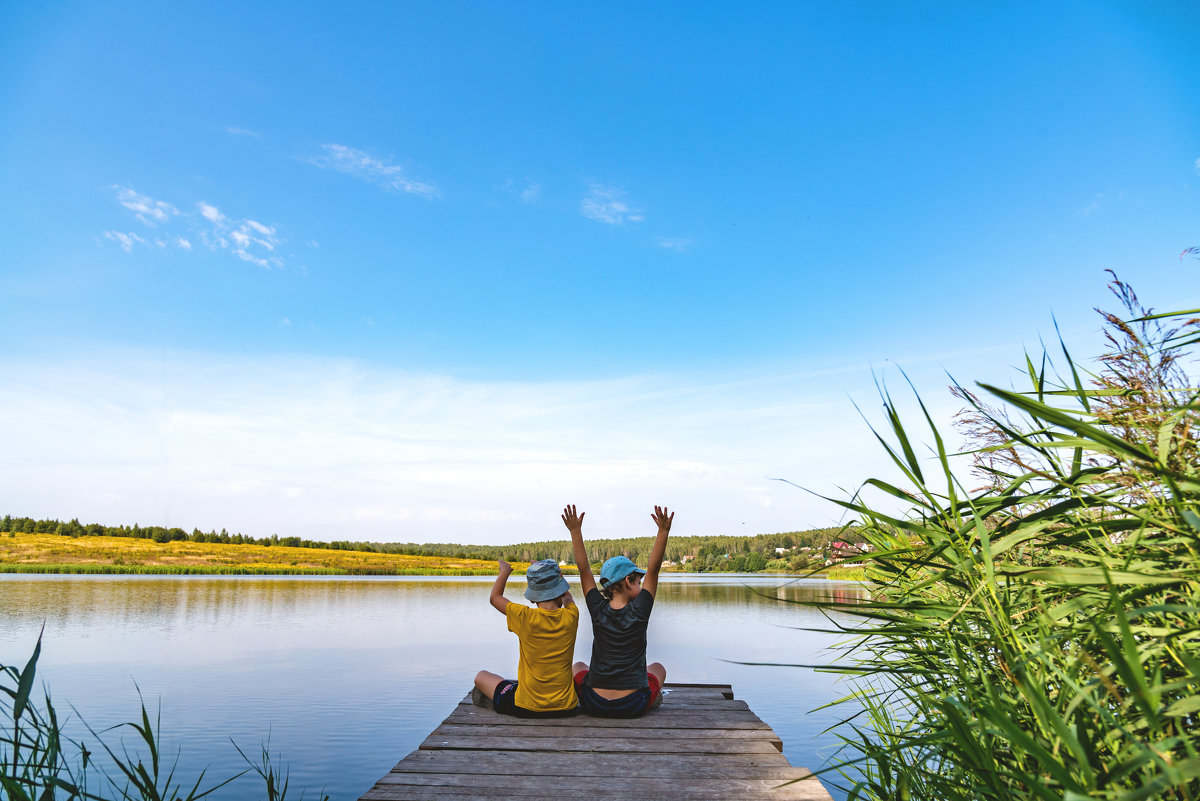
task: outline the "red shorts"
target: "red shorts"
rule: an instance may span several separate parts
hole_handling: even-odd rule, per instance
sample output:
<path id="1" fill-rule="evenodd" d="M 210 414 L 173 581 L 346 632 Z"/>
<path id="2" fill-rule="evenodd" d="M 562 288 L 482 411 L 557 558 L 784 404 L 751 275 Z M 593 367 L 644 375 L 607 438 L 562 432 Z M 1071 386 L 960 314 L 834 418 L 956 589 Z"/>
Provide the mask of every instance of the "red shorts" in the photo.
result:
<path id="1" fill-rule="evenodd" d="M 589 671 L 583 670 L 573 676 L 581 708 L 589 714 L 607 717 L 633 717 L 638 716 L 651 708 L 661 693 L 661 685 L 658 678 L 653 673 L 647 672 L 648 688 L 639 689 L 628 695 L 617 699 L 607 699 L 599 695 L 591 688 L 584 686 L 583 682 Z"/>

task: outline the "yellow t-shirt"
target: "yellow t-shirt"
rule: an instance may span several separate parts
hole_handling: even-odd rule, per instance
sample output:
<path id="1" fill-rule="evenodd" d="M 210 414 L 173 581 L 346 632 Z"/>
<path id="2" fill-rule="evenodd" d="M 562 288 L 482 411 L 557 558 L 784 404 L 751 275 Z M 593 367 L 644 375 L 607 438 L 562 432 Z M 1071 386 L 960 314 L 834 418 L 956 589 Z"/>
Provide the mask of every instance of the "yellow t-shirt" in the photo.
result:
<path id="1" fill-rule="evenodd" d="M 552 711 L 569 709 L 578 705 L 571 671 L 579 616 L 578 608 L 574 603 L 552 611 L 510 602 L 506 608 L 507 628 L 518 635 L 520 643 L 520 653 L 518 671 L 518 685 L 514 702 L 519 706 L 530 711 Z"/>

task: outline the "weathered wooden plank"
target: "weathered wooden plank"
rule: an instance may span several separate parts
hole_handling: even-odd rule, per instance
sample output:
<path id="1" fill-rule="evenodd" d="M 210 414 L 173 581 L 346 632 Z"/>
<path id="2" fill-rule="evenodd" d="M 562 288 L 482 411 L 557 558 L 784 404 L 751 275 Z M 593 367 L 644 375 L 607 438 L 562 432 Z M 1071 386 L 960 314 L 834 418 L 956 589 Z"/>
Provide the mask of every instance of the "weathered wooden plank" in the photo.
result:
<path id="1" fill-rule="evenodd" d="M 517 763 L 530 773 L 570 777 L 618 774 L 633 777 L 661 779 L 665 776 L 676 775 L 701 778 L 724 777 L 778 779 L 795 777 L 789 772 L 796 771 L 809 775 L 805 769 L 792 767 L 782 754 L 724 755 L 718 760 L 707 754 L 632 754 L 511 752 L 502 750 L 486 752 L 450 751 L 417 751 L 409 754 L 393 768 L 393 772 L 445 772 L 491 774 L 506 773 Z"/>
<path id="2" fill-rule="evenodd" d="M 631 778 L 620 776 L 591 777 L 585 781 L 579 776 L 572 782 L 556 777 L 529 775 L 489 775 L 445 773 L 440 774 L 424 774 L 390 775 L 388 784 L 376 787 L 400 788 L 441 797 L 469 794 L 481 798 L 490 798 L 494 794 L 513 795 L 523 797 L 565 798 L 577 793 L 584 797 L 600 793 L 606 796 L 650 797 L 658 799 L 732 797 L 741 798 L 766 797 L 785 799 L 811 799 L 810 787 L 820 783 L 808 777 L 798 777 L 794 780 L 754 779 L 739 778 L 690 780 L 685 787 L 673 786 L 659 778 Z"/>
<path id="3" fill-rule="evenodd" d="M 766 783 L 760 787 L 740 786 L 727 787 L 722 780 L 708 786 L 702 786 L 658 780 L 644 790 L 643 798 L 651 798 L 657 801 L 830 801 L 830 795 L 814 778 L 795 785 L 778 786 Z M 546 791 L 531 791 L 512 788 L 449 787 L 408 785 L 378 785 L 362 797 L 362 801 L 447 801 L 451 799 L 477 799 L 481 801 L 525 801 L 535 799 L 542 801 L 547 798 Z M 575 787 L 560 786 L 554 789 L 553 799 L 592 798 L 603 788 L 593 783 L 587 786 Z"/>
<path id="4" fill-rule="evenodd" d="M 730 728 L 770 728 L 759 717 L 749 710 L 732 710 L 724 714 L 716 710 L 690 713 L 674 713 L 660 709 L 634 719 L 597 718 L 581 714 L 564 718 L 520 718 L 500 715 L 491 710 L 474 707 L 459 707 L 442 723 L 478 724 L 484 722 L 496 723 L 502 720 L 510 725 L 555 727 L 573 729 L 588 729 L 600 727 L 669 729 L 674 728 L 707 728 L 715 725 Z"/>
<path id="5" fill-rule="evenodd" d="M 438 773 L 389 773 L 380 782 L 393 786 L 493 787 L 513 790 L 540 789 L 551 790 L 565 786 L 588 786 L 603 782 L 605 793 L 627 791 L 636 792 L 644 788 L 662 784 L 661 777 L 602 776 L 598 774 L 587 776 L 565 777 L 530 774 L 465 774 L 452 771 Z M 790 767 L 791 774 L 780 778 L 769 779 L 759 776 L 703 777 L 702 781 L 713 783 L 719 781 L 743 785 L 751 782 L 768 784 L 773 788 L 811 778 L 811 773 Z"/>
<path id="6" fill-rule="evenodd" d="M 710 785 L 696 785 L 657 780 L 641 791 L 646 794 L 640 797 L 667 801 L 830 801 L 830 795 L 814 778 L 794 785 L 777 785 L 768 782 L 753 788 L 748 785 L 725 786 L 726 781 L 718 780 Z M 443 801 L 449 799 L 478 799 L 482 801 L 525 801 L 529 799 L 547 799 L 546 790 L 534 791 L 510 788 L 452 787 L 410 785 L 378 785 L 362 797 L 362 801 Z M 592 798 L 603 788 L 594 782 L 586 786 L 575 787 L 561 786 L 554 788 L 553 799 Z"/>
<path id="7" fill-rule="evenodd" d="M 715 693 L 728 700 L 732 700 L 734 696 L 732 686 L 727 684 L 704 684 L 669 682 L 664 685 L 665 690 L 687 694 L 707 695 Z"/>
<path id="8" fill-rule="evenodd" d="M 696 741 L 691 739 L 664 737 L 643 740 L 590 738 L 584 735 L 556 739 L 532 737 L 502 737 L 430 736 L 418 746 L 422 750 L 486 750 L 501 749 L 519 751 L 638 753 L 694 753 Z M 765 740 L 705 740 L 705 751 L 710 754 L 753 753 L 768 753 L 778 750 L 774 744 Z"/>
<path id="9" fill-rule="evenodd" d="M 675 728 L 667 729 L 644 727 L 594 727 L 581 732 L 561 727 L 515 726 L 502 723 L 482 722 L 478 724 L 443 723 L 430 735 L 481 736 L 495 737 L 499 736 L 548 737 L 580 736 L 597 739 L 614 738 L 642 739 L 666 736 L 682 738 L 772 739 L 771 729 L 732 729 L 716 726 L 705 728 Z"/>

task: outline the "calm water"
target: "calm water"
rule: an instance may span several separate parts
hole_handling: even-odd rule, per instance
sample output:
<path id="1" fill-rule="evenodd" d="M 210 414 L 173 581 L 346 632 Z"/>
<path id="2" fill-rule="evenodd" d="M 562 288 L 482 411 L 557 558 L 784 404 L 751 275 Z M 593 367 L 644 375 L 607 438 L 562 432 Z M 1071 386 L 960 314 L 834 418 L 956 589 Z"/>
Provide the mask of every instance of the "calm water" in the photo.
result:
<path id="1" fill-rule="evenodd" d="M 515 676 L 518 642 L 486 600 L 492 578 L 446 578 L 27 576 L 0 575 L 0 663 L 24 665 L 45 623 L 39 676 L 62 711 L 72 705 L 96 731 L 135 718 L 139 687 L 151 711 L 160 704 L 166 752 L 180 752 L 181 773 L 226 777 L 244 767 L 229 738 L 253 756 L 269 735 L 271 752 L 281 754 L 291 769 L 292 798 L 304 787 L 312 799 L 322 787 L 336 801 L 353 801 L 423 739 L 468 691 L 479 668 Z M 836 740 L 822 733 L 835 716 L 809 711 L 844 693 L 845 687 L 828 675 L 801 668 L 738 665 L 732 661 L 813 663 L 837 637 L 801 631 L 795 627 L 829 627 L 820 611 L 795 603 L 835 594 L 851 599 L 863 591 L 854 584 L 809 579 L 791 583 L 775 577 L 664 576 L 649 630 L 649 659 L 667 665 L 668 681 L 728 683 L 780 735 L 791 763 L 815 769 L 826 763 Z M 259 781 L 245 776 L 212 798 L 234 799 L 262 797 Z M 585 613 L 580 624 L 575 658 L 588 660 L 592 632 Z M 520 603 L 524 582 L 513 578 L 507 596 Z"/>

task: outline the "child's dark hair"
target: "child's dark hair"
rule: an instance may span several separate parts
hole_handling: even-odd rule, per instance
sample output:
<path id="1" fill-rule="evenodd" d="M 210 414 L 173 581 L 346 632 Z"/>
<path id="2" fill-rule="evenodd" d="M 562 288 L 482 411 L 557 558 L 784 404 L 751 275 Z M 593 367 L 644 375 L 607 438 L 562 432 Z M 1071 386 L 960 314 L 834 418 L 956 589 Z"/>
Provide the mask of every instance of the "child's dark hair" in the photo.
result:
<path id="1" fill-rule="evenodd" d="M 611 602 L 613 590 L 618 587 L 627 584 L 631 576 L 627 576 L 606 586 L 598 587 L 598 588 L 605 600 Z"/>

